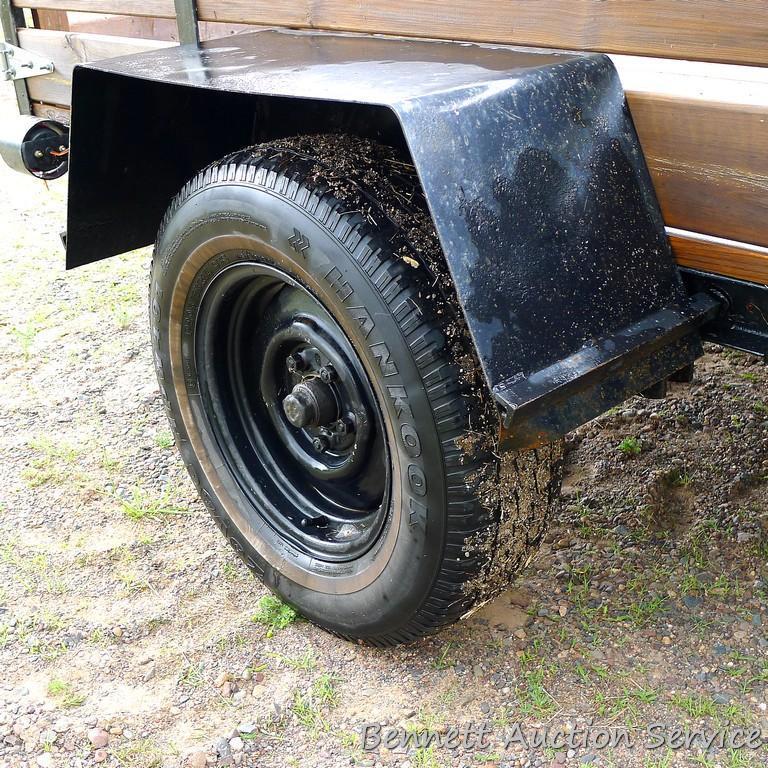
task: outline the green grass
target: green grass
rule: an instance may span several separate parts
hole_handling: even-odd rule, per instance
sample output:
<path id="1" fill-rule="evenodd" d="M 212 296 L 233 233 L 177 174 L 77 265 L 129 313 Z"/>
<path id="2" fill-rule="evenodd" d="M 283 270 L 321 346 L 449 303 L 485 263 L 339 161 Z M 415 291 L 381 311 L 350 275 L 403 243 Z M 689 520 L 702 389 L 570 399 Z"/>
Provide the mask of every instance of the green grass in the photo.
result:
<path id="1" fill-rule="evenodd" d="M 672 768 L 673 764 L 673 754 L 669 749 L 663 757 L 649 757 L 644 760 L 644 768 Z"/>
<path id="2" fill-rule="evenodd" d="M 293 669 L 309 671 L 314 669 L 317 664 L 312 648 L 308 648 L 301 656 L 291 657 L 276 652 L 266 654 L 275 659 Z"/>
<path id="3" fill-rule="evenodd" d="M 93 312 L 103 318 L 111 320 L 120 330 L 127 328 L 134 317 L 138 315 L 137 308 L 141 306 L 142 297 L 135 280 L 127 280 L 120 274 L 119 265 L 115 266 L 119 268 L 116 273 L 109 276 L 108 280 L 96 283 L 87 289 L 81 301 L 85 309 Z"/>
<path id="4" fill-rule="evenodd" d="M 291 710 L 301 726 L 312 731 L 327 730 L 327 724 L 324 718 L 324 713 L 338 704 L 339 697 L 336 687 L 336 678 L 329 674 L 322 674 L 314 682 L 308 692 L 295 691 Z"/>
<path id="5" fill-rule="evenodd" d="M 174 438 L 170 431 L 165 431 L 157 434 L 154 439 L 155 444 L 158 448 L 165 449 L 171 449 L 174 445 Z"/>
<path id="6" fill-rule="evenodd" d="M 626 455 L 637 455 L 643 450 L 640 441 L 635 437 L 625 437 L 619 444 L 617 449 Z"/>
<path id="7" fill-rule="evenodd" d="M 159 768 L 163 763 L 163 753 L 155 742 L 149 739 L 142 739 L 135 741 L 121 744 L 110 749 L 112 756 L 120 768 Z"/>
<path id="8" fill-rule="evenodd" d="M 186 510 L 172 504 L 170 491 L 166 491 L 159 497 L 152 496 L 138 487 L 133 489 L 130 499 L 118 498 L 120 505 L 125 515 L 134 521 L 157 520 L 176 515 L 188 514 Z"/>
<path id="9" fill-rule="evenodd" d="M 718 706 L 712 699 L 698 694 L 674 694 L 671 698 L 672 705 L 686 714 L 693 719 L 712 718 L 718 716 Z"/>
<path id="10" fill-rule="evenodd" d="M 30 461 L 28 466 L 22 471 L 22 478 L 30 488 L 36 488 L 48 484 L 64 484 L 74 479 L 81 480 L 80 475 L 73 470 L 80 452 L 77 448 L 65 442 L 59 441 L 55 442 L 45 436 L 32 439 L 28 446 L 39 454 Z"/>
<path id="11" fill-rule="evenodd" d="M 658 701 L 659 693 L 653 689 L 637 685 L 634 687 L 624 686 L 617 696 L 610 696 L 602 691 L 598 691 L 595 695 L 595 702 L 597 714 L 601 717 L 622 718 L 625 723 L 635 724 L 639 717 L 639 706 L 644 705 L 653 705 Z"/>
<path id="12" fill-rule="evenodd" d="M 150 588 L 149 582 L 144 578 L 140 576 L 132 569 L 123 569 L 115 573 L 116 578 L 122 585 L 127 596 L 138 594 Z"/>
<path id="13" fill-rule="evenodd" d="M 252 616 L 252 621 L 267 627 L 267 637 L 272 637 L 276 631 L 282 630 L 299 619 L 299 615 L 293 607 L 284 602 L 274 595 L 266 595 L 259 600 L 258 609 L 256 613 Z"/>
<path id="14" fill-rule="evenodd" d="M 426 748 L 421 747 L 414 751 L 412 763 L 413 768 L 440 768 L 440 764 L 434 746 L 431 746 Z"/>
<path id="15" fill-rule="evenodd" d="M 666 598 L 656 595 L 629 603 L 624 610 L 615 617 L 615 621 L 623 623 L 628 622 L 637 627 L 643 627 L 649 624 L 665 611 L 667 602 Z"/>
<path id="16" fill-rule="evenodd" d="M 179 678 L 180 684 L 189 687 L 198 688 L 205 684 L 204 665 L 201 663 L 190 663 L 185 668 Z"/>
<path id="17" fill-rule="evenodd" d="M 439 656 L 432 661 L 433 668 L 437 670 L 443 670 L 454 666 L 455 662 L 448 657 L 450 651 L 452 646 L 451 642 L 444 645 Z"/>
<path id="18" fill-rule="evenodd" d="M 676 469 L 670 477 L 670 482 L 673 487 L 688 487 L 693 481 L 693 477 L 684 469 Z"/>
<path id="19" fill-rule="evenodd" d="M 524 684 L 518 691 L 520 713 L 525 717 L 549 718 L 556 713 L 558 708 L 556 702 L 546 689 L 545 685 L 546 677 L 546 670 L 541 668 L 524 671 Z"/>
<path id="20" fill-rule="evenodd" d="M 79 692 L 68 682 L 58 679 L 51 679 L 47 688 L 49 694 L 58 700 L 59 705 L 63 708 L 73 708 L 78 707 L 83 704 L 87 696 Z"/>

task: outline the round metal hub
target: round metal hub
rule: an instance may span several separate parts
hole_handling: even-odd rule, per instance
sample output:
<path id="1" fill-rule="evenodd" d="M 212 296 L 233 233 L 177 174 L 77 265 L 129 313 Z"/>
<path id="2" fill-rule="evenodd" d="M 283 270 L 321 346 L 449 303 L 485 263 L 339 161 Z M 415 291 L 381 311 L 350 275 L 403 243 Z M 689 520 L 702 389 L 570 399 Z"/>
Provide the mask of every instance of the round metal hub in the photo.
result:
<path id="1" fill-rule="evenodd" d="M 290 276 L 270 266 L 243 261 L 220 271 L 208 283 L 196 320 L 195 358 L 201 393 L 212 430 L 230 471 L 252 502 L 253 512 L 305 551 L 320 559 L 341 560 L 359 556 L 374 543 L 389 512 L 390 466 L 383 421 L 367 375 L 349 340 L 317 298 Z"/>
<path id="2" fill-rule="evenodd" d="M 338 408 L 335 396 L 330 387 L 317 377 L 296 384 L 291 391 L 282 401 L 282 407 L 287 418 L 295 428 L 302 428 L 312 426 L 316 427 L 327 425 L 338 419 Z"/>

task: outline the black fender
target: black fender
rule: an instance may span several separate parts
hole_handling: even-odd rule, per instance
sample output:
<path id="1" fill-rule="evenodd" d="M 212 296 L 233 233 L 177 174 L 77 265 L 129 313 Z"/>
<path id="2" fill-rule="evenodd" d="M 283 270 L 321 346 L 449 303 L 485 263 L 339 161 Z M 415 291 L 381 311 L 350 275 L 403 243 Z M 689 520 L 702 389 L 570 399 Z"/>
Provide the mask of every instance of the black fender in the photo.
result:
<path id="1" fill-rule="evenodd" d="M 704 295 L 688 298 L 668 243 L 660 210 L 618 76 L 608 57 L 495 46 L 347 35 L 267 30 L 203 43 L 159 50 L 76 67 L 73 80 L 67 266 L 74 267 L 151 243 L 169 200 L 196 171 L 230 151 L 275 137 L 330 131 L 347 131 L 406 147 L 417 169 L 485 378 L 504 414 L 504 447 L 531 447 L 553 438 L 691 363 L 702 351 L 697 327 L 717 311 L 717 301 Z"/>

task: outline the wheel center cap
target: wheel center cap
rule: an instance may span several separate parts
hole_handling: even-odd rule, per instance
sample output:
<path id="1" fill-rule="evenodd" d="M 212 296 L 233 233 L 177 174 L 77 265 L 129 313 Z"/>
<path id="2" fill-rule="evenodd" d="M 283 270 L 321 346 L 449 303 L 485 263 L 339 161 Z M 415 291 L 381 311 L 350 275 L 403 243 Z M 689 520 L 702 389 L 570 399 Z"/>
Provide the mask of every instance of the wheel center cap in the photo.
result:
<path id="1" fill-rule="evenodd" d="M 291 391 L 282 401 L 283 412 L 288 420 L 295 428 L 318 427 L 339 419 L 337 401 L 330 386 L 317 378 L 311 378 L 296 384 Z"/>

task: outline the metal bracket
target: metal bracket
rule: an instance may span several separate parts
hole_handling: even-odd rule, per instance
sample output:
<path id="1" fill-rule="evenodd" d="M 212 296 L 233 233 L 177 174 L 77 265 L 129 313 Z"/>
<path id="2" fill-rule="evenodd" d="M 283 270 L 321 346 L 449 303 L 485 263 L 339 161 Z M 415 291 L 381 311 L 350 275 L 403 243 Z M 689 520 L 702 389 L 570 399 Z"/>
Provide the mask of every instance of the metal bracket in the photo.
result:
<path id="1" fill-rule="evenodd" d="M 195 0 L 174 0 L 175 4 L 176 18 L 180 44 L 199 44 L 200 40 L 198 22 L 197 9 Z"/>
<path id="2" fill-rule="evenodd" d="M 55 64 L 50 59 L 8 43 L 0 42 L 0 80 L 15 80 L 53 73 Z"/>

